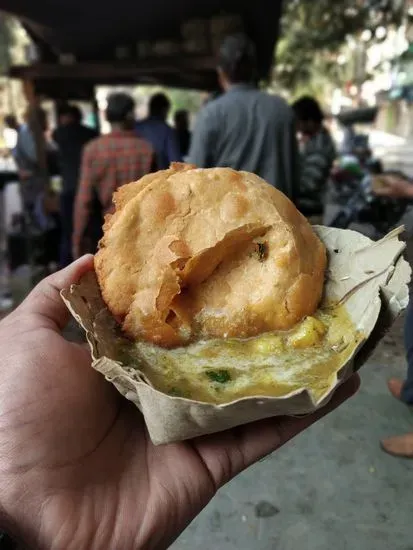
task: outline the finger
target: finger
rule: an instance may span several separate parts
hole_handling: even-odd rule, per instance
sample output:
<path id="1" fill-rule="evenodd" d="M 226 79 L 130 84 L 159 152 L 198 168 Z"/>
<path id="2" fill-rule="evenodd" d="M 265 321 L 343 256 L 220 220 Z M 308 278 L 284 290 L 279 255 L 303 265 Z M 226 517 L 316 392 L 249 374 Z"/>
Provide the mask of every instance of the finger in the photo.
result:
<path id="1" fill-rule="evenodd" d="M 87 255 L 74 262 L 64 269 L 44 279 L 35 287 L 22 304 L 19 309 L 19 313 L 32 313 L 40 316 L 51 325 L 49 326 L 56 330 L 62 330 L 67 323 L 70 316 L 69 312 L 61 298 L 60 291 L 79 281 L 84 274 L 93 269 L 93 255 Z"/>
<path id="2" fill-rule="evenodd" d="M 256 422 L 217 434 L 200 438 L 193 443 L 196 448 L 215 483 L 217 489 L 238 473 L 261 458 L 278 449 L 295 436 L 316 422 L 341 404 L 357 392 L 360 382 L 358 375 L 354 375 L 351 379 L 339 387 L 329 403 L 314 414 L 299 418 L 287 417 L 276 417 Z"/>

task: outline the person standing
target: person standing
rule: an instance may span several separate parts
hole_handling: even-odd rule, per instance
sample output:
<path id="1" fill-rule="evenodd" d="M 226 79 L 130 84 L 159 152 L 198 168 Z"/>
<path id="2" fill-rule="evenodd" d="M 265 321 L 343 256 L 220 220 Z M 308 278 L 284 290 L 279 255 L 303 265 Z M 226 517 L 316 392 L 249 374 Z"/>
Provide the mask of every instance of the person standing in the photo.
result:
<path id="1" fill-rule="evenodd" d="M 20 182 L 20 188 L 24 210 L 31 219 L 35 205 L 39 196 L 44 190 L 47 183 L 48 168 L 47 161 L 47 145 L 44 137 L 48 127 L 47 114 L 41 107 L 36 106 L 33 108 L 29 109 L 26 118 L 26 122 L 20 127 L 14 152 L 14 158 L 17 166 Z"/>
<path id="2" fill-rule="evenodd" d="M 300 182 L 297 205 L 302 213 L 309 216 L 320 213 L 323 209 L 328 180 L 333 163 L 336 156 L 336 151 L 332 137 L 323 123 L 324 115 L 319 104 L 313 97 L 304 96 L 291 105 L 296 116 L 297 129 L 300 133 L 302 142 Z"/>
<path id="3" fill-rule="evenodd" d="M 157 165 L 158 169 L 167 169 L 170 165 L 173 162 L 182 160 L 176 134 L 173 128 L 167 124 L 167 119 L 171 106 L 170 101 L 166 95 L 162 93 L 157 93 L 151 97 L 149 104 L 149 115 L 146 119 L 136 123 L 136 129 L 137 135 L 149 142 L 152 146 L 156 153 Z"/>
<path id="4" fill-rule="evenodd" d="M 183 109 L 175 112 L 174 119 L 175 130 L 177 135 L 180 151 L 180 155 L 183 160 L 188 154 L 190 146 L 191 138 L 191 133 L 189 129 L 189 114 L 187 110 Z"/>
<path id="5" fill-rule="evenodd" d="M 64 267 L 72 262 L 72 254 L 71 245 L 73 229 L 73 217 L 74 203 L 79 180 L 81 157 L 84 146 L 98 135 L 96 131 L 82 124 L 82 114 L 79 108 L 73 105 L 65 105 L 60 109 L 59 116 L 59 127 L 55 129 L 52 137 L 58 148 L 58 158 L 60 166 L 62 179 L 62 191 L 60 197 L 60 209 L 62 233 L 61 244 L 60 261 L 61 267 Z"/>
<path id="6" fill-rule="evenodd" d="M 245 34 L 237 34 L 227 37 L 220 48 L 217 69 L 219 81 L 224 93 L 206 105 L 198 115 L 193 133 L 189 157 L 189 162 L 203 168 L 219 166 L 249 171 L 255 173 L 285 193 L 290 199 L 294 199 L 299 179 L 299 156 L 293 111 L 282 98 L 258 90 L 256 85 L 257 73 L 257 62 L 255 46 Z"/>
<path id="7" fill-rule="evenodd" d="M 405 380 L 401 380 L 397 378 L 390 378 L 388 381 L 388 388 L 391 394 L 397 399 L 409 406 L 413 406 L 413 299 L 411 293 L 412 289 L 410 287 L 410 297 L 407 309 L 404 327 L 404 342 L 407 364 L 407 371 Z M 379 196 L 397 199 L 405 199 L 413 201 L 413 182 L 407 178 L 394 175 L 388 175 L 384 174 L 380 176 L 380 185 L 375 187 L 374 192 Z M 399 457 L 413 458 L 413 432 L 405 434 L 391 437 L 384 439 L 381 443 L 382 449 L 389 454 Z M 411 217 L 411 210 L 405 215 Z M 405 220 L 410 222 L 406 225 L 412 225 L 410 220 Z M 407 248 L 409 252 L 409 245 Z"/>
<path id="8" fill-rule="evenodd" d="M 112 196 L 114 191 L 122 185 L 137 180 L 156 168 L 155 153 L 150 144 L 136 135 L 134 130 L 135 124 L 134 114 L 135 104 L 131 96 L 124 93 L 115 93 L 108 97 L 106 117 L 111 126 L 111 132 L 93 140 L 85 146 L 81 166 L 80 182 L 75 201 L 74 222 L 74 229 L 72 245 L 73 255 L 75 259 L 85 252 L 95 252 L 99 240 L 102 234 L 103 215 L 112 210 Z"/>

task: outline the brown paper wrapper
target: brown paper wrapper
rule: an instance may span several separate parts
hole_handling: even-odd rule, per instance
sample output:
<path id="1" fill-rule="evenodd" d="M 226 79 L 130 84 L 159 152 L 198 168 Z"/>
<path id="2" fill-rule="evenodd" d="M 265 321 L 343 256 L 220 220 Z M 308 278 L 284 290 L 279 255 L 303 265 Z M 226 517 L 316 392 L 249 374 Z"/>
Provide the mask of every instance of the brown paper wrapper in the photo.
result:
<path id="1" fill-rule="evenodd" d="M 343 301 L 356 330 L 364 334 L 361 342 L 350 358 L 339 369 L 331 385 L 319 400 L 314 401 L 308 389 L 302 388 L 282 397 L 247 397 L 220 406 L 167 395 L 154 388 L 139 369 L 139 358 L 135 359 L 133 366 L 127 364 L 125 350 L 129 345 L 104 304 L 94 272 L 89 273 L 77 284 L 68 289 L 62 291 L 62 297 L 75 318 L 85 330 L 93 358 L 92 366 L 117 388 L 119 392 L 136 405 L 144 416 L 150 436 L 154 444 L 162 444 L 186 439 L 231 428 L 238 425 L 278 415 L 301 415 L 313 412 L 327 403 L 337 387 L 365 362 L 400 312 L 407 306 L 410 269 L 402 255 L 405 245 L 397 238 L 401 230 L 396 230 L 378 242 L 374 242 L 362 235 L 352 231 L 316 226 L 315 230 L 326 245 L 329 258 L 324 299 L 328 302 Z"/>

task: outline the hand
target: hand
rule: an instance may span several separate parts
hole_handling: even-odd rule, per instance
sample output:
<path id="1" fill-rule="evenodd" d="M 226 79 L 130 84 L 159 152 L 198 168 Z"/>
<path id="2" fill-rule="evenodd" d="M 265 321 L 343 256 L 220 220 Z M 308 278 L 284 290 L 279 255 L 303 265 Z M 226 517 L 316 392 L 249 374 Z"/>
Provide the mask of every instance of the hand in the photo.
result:
<path id="1" fill-rule="evenodd" d="M 339 388 L 331 403 L 324 410 L 305 418 L 274 418 L 187 442 L 156 447 L 150 443 L 141 413 L 90 367 L 90 355 L 84 346 L 70 343 L 62 337 L 61 332 L 69 317 L 59 294 L 59 290 L 75 282 L 93 266 L 90 255 L 42 281 L 22 304 L 0 324 L 0 343 L 2 374 L 0 389 L 0 516 L 3 520 L 3 527 L 31 548 L 60 550 L 129 549 L 162 549 L 167 547 L 211 499 L 219 487 L 252 463 L 276 449 L 355 393 L 359 384 L 357 376 Z"/>
<path id="2" fill-rule="evenodd" d="M 391 198 L 402 198 L 409 199 L 413 198 L 413 184 L 406 179 L 399 176 L 383 174 L 373 178 L 373 190 L 376 195 Z"/>

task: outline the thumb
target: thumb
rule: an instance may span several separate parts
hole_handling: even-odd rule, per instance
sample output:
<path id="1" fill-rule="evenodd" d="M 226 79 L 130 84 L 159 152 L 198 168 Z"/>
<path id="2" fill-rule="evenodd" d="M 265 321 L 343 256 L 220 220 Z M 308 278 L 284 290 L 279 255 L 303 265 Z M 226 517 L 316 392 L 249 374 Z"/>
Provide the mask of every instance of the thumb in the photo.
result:
<path id="1" fill-rule="evenodd" d="M 57 330 L 62 330 L 68 322 L 70 314 L 63 301 L 60 295 L 61 290 L 68 287 L 72 284 L 77 283 L 84 274 L 93 269 L 93 255 L 85 255 L 62 270 L 55 273 L 42 280 L 31 292 L 18 309 L 19 313 L 26 314 L 30 313 L 40 316 L 50 324 L 50 328 Z"/>

